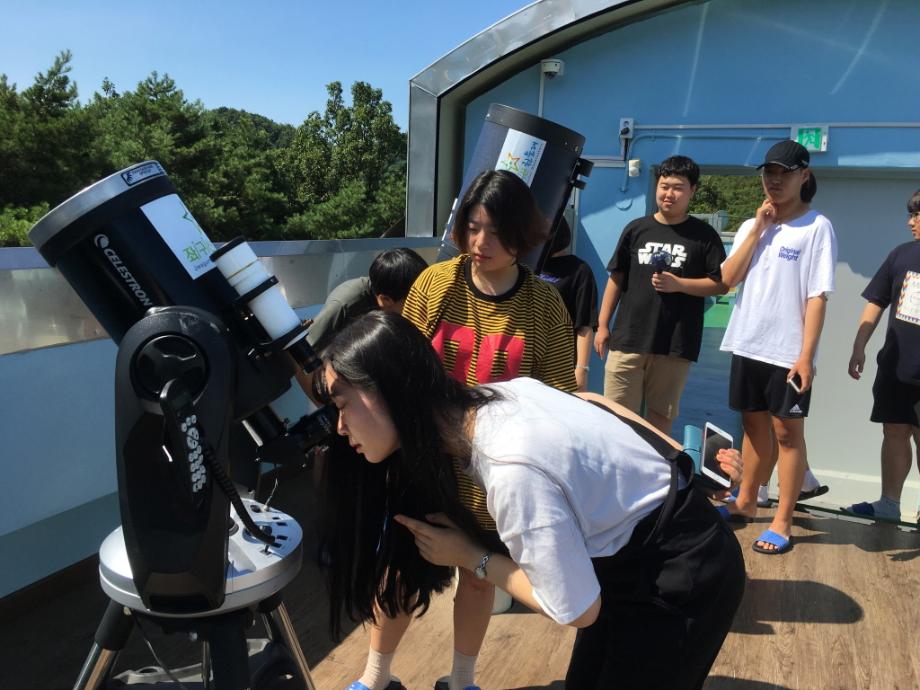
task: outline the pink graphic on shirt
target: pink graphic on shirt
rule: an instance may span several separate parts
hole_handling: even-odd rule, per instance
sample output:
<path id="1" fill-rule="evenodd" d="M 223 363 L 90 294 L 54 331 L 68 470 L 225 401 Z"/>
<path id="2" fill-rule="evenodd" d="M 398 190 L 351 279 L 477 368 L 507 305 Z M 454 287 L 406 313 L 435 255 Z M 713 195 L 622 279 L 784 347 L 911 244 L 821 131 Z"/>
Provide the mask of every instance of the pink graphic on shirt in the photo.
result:
<path id="1" fill-rule="evenodd" d="M 476 368 L 476 381 L 481 384 L 509 380 L 519 375 L 523 359 L 525 343 L 521 337 L 498 333 L 485 335 L 481 338 Z M 453 342 L 457 348 L 453 367 L 448 374 L 459 382 L 466 383 L 471 364 L 475 346 L 475 332 L 471 327 L 452 323 L 442 320 L 437 327 L 431 342 L 439 356 L 444 362 L 446 342 Z M 503 371 L 493 376 L 492 370 L 495 359 L 500 352 L 505 354 L 505 365 Z"/>

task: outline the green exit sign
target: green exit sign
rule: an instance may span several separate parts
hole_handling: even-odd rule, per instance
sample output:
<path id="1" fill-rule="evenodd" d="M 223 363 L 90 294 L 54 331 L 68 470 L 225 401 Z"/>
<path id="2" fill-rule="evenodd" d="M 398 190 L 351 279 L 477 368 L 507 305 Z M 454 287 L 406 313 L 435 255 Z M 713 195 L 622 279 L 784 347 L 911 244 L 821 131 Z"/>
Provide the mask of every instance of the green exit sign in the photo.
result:
<path id="1" fill-rule="evenodd" d="M 825 125 L 796 125 L 792 127 L 791 138 L 811 152 L 823 152 L 827 150 L 828 140 L 828 127 Z"/>

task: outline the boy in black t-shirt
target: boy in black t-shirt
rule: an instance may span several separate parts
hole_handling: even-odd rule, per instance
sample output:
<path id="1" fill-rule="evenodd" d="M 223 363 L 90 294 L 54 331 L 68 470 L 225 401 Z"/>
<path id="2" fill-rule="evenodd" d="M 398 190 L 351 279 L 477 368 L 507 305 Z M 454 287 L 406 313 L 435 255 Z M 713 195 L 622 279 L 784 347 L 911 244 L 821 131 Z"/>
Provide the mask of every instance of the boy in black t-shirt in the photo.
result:
<path id="1" fill-rule="evenodd" d="M 901 493 L 912 464 L 911 436 L 920 450 L 920 336 L 920 219 L 920 189 L 908 201 L 908 221 L 914 240 L 896 247 L 888 256 L 861 295 L 868 301 L 861 317 L 848 367 L 849 376 L 859 380 L 865 363 L 865 347 L 886 308 L 890 307 L 886 337 L 877 359 L 878 368 L 873 388 L 874 403 L 870 417 L 871 421 L 883 424 L 883 439 L 881 455 L 882 492 L 878 501 L 857 503 L 842 509 L 858 516 L 899 520 L 901 515 L 900 504 Z"/>
<path id="2" fill-rule="evenodd" d="M 697 360 L 702 340 L 704 297 L 724 293 L 720 267 L 726 256 L 721 239 L 709 224 L 688 215 L 688 209 L 699 180 L 699 166 L 687 156 L 674 156 L 662 162 L 658 169 L 656 191 L 657 212 L 627 224 L 607 268 L 610 275 L 602 301 L 594 349 L 602 359 L 610 348 L 605 367 L 605 396 L 639 413 L 645 400 L 646 419 L 665 433 L 669 433 L 672 421 L 678 415 L 680 398 L 691 363 Z M 616 320 L 612 332 L 607 329 L 616 308 Z"/>

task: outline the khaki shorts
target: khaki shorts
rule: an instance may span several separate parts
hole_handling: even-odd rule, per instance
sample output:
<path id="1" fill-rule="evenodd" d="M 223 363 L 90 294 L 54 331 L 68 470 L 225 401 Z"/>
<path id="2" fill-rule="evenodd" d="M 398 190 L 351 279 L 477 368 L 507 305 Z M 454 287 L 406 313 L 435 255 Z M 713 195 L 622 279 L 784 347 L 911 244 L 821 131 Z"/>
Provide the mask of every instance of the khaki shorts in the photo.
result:
<path id="1" fill-rule="evenodd" d="M 604 396 L 641 415 L 643 400 L 646 408 L 670 420 L 678 416 L 680 399 L 690 368 L 690 360 L 675 356 L 632 353 L 612 350 L 608 354 L 605 367 Z"/>

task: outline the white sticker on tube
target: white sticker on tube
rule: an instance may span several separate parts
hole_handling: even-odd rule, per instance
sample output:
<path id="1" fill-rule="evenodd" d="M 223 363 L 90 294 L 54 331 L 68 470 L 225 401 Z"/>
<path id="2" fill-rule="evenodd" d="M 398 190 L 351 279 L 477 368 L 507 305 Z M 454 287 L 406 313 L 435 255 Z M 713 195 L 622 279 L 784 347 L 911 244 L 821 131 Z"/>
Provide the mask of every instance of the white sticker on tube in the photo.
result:
<path id="1" fill-rule="evenodd" d="M 516 174 L 530 187 L 546 145 L 546 141 L 517 130 L 509 129 L 506 135 L 505 140 L 495 167 L 496 170 L 507 170 Z"/>
<path id="2" fill-rule="evenodd" d="M 215 251 L 215 247 L 200 227 L 180 198 L 175 193 L 157 199 L 141 206 L 142 211 L 188 273 L 194 280 L 216 266 L 210 259 L 210 255 Z"/>

